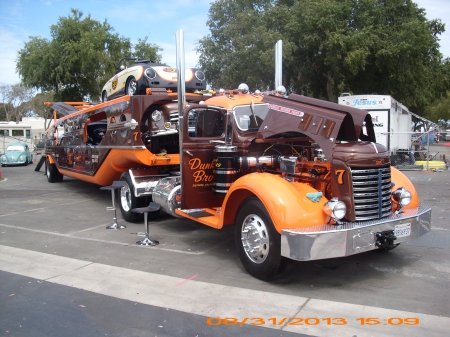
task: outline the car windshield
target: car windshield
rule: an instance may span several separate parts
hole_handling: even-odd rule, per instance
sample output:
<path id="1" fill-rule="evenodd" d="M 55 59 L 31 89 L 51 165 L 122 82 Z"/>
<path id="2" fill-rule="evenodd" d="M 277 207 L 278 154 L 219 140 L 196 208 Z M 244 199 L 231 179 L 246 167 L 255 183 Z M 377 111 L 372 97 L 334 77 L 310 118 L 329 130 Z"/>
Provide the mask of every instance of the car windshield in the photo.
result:
<path id="1" fill-rule="evenodd" d="M 234 109 L 234 115 L 235 121 L 239 129 L 243 131 L 252 130 L 258 130 L 266 116 L 269 110 L 268 104 L 250 104 L 252 105 L 239 106 Z"/>
<path id="2" fill-rule="evenodd" d="M 11 145 L 7 147 L 7 151 L 24 151 L 24 147 L 20 145 Z"/>

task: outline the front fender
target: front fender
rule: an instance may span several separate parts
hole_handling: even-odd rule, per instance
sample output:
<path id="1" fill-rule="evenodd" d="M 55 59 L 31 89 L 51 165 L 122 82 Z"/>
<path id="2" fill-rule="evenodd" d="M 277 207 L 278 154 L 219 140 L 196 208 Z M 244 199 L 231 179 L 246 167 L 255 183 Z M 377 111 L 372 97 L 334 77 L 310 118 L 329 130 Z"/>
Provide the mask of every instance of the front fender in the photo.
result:
<path id="1" fill-rule="evenodd" d="M 277 175 L 266 173 L 253 173 L 244 176 L 236 180 L 232 185 L 223 203 L 222 212 L 224 216 L 223 223 L 228 224 L 235 223 L 235 218 L 240 206 L 244 199 L 255 195 L 263 204 L 267 210 L 273 222 L 276 229 L 279 233 L 284 229 L 307 227 L 321 225 L 327 222 L 327 218 L 323 210 L 323 205 L 329 200 L 322 196 L 318 202 L 314 202 L 307 198 L 306 193 L 313 193 L 318 191 L 306 183 L 289 182 Z"/>
<path id="2" fill-rule="evenodd" d="M 417 192 L 413 184 L 409 178 L 402 172 L 396 168 L 395 167 L 391 167 L 391 182 L 395 184 L 392 188 L 392 191 L 394 191 L 401 187 L 403 187 L 408 190 L 411 194 L 412 198 L 411 199 L 411 203 L 407 206 L 403 207 L 406 209 L 410 209 L 415 208 L 419 206 L 419 200 Z"/>
<path id="3" fill-rule="evenodd" d="M 46 156 L 50 164 L 55 164 L 55 161 L 52 155 L 50 154 L 46 154 Z"/>

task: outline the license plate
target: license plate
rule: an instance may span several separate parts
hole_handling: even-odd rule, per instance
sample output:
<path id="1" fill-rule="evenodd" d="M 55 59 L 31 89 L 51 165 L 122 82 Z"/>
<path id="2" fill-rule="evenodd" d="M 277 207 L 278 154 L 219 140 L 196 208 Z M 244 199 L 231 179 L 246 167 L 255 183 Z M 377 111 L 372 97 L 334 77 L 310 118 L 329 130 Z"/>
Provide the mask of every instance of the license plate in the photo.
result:
<path id="1" fill-rule="evenodd" d="M 410 236 L 411 232 L 411 223 L 405 223 L 407 224 L 396 225 L 395 228 L 395 235 L 397 238 L 402 237 Z"/>

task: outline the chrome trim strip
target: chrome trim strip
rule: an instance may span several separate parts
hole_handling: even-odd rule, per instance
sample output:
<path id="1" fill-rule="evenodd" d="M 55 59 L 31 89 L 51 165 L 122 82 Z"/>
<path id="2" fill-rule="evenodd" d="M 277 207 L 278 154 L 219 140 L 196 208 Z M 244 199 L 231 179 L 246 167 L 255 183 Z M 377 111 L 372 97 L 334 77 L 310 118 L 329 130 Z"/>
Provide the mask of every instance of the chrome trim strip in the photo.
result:
<path id="1" fill-rule="evenodd" d="M 154 136 L 160 136 L 174 134 L 178 134 L 178 130 L 172 129 L 168 130 L 161 130 L 151 131 L 153 137 Z"/>
<path id="2" fill-rule="evenodd" d="M 375 143 L 371 142 L 371 144 L 374 148 L 375 149 L 375 153 L 378 153 L 377 147 L 376 147 Z"/>
<path id="3" fill-rule="evenodd" d="M 376 240 L 376 233 L 388 230 L 394 230 L 396 225 L 411 223 L 411 235 L 407 237 L 401 237 L 393 242 L 398 243 L 406 242 L 419 237 L 427 233 L 431 230 L 431 208 L 420 206 L 421 207 L 405 210 L 400 214 L 392 214 L 388 217 L 381 219 L 352 223 L 348 222 L 340 225 L 328 225 L 326 224 L 313 227 L 282 230 L 281 237 L 281 255 L 288 258 L 301 261 L 314 260 L 347 256 L 377 249 L 375 244 Z"/>
<path id="4" fill-rule="evenodd" d="M 67 148 L 78 149 L 89 149 L 87 148 L 94 149 L 129 149 L 134 150 L 139 149 L 146 150 L 148 151 L 145 146 L 139 145 L 141 146 L 135 145 L 137 146 L 112 146 L 92 145 L 81 144 L 79 145 L 73 145 L 53 146 L 46 146 L 47 149 L 63 149 Z"/>

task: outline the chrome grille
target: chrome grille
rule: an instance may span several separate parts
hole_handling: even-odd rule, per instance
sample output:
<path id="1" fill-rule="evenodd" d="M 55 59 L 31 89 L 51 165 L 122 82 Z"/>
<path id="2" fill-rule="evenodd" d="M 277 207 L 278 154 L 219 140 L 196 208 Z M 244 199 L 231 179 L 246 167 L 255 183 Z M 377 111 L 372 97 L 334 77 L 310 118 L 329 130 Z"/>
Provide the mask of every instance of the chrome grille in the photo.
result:
<path id="1" fill-rule="evenodd" d="M 383 167 L 384 168 L 351 169 L 355 218 L 356 221 L 363 221 L 383 218 L 391 214 L 391 178 L 390 167 Z"/>
<path id="2" fill-rule="evenodd" d="M 171 112 L 170 115 L 170 121 L 173 125 L 174 124 L 178 123 L 179 117 L 178 111 L 174 112 Z"/>

